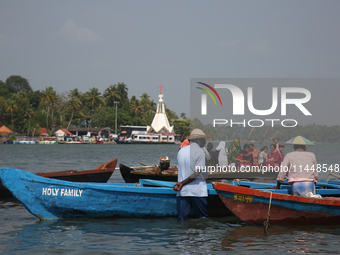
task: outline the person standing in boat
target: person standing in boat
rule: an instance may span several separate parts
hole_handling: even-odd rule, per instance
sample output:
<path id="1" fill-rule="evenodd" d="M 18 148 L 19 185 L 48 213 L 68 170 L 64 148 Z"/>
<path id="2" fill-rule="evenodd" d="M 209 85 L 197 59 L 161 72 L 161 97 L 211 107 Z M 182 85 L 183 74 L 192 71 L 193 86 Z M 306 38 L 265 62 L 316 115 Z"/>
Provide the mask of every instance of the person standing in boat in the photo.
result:
<path id="1" fill-rule="evenodd" d="M 182 143 L 180 147 L 181 150 L 182 148 L 188 146 L 190 143 L 188 139 L 185 139 Z"/>
<path id="2" fill-rule="evenodd" d="M 275 149 L 279 149 L 279 145 L 278 141 L 279 143 L 279 138 L 274 138 L 273 141 L 274 146 L 275 144 Z"/>
<path id="3" fill-rule="evenodd" d="M 277 178 L 277 188 L 279 189 L 282 182 L 283 182 L 286 175 L 288 172 L 288 183 L 292 185 L 291 194 L 294 195 L 306 196 L 310 192 L 315 195 L 315 182 L 317 182 L 318 178 L 317 166 L 316 157 L 314 153 L 306 151 L 306 145 L 302 145 L 294 144 L 294 152 L 287 153 L 281 165 L 280 171 Z"/>
<path id="4" fill-rule="evenodd" d="M 221 141 L 216 148 L 216 151 L 218 151 L 218 162 L 219 166 L 223 167 L 227 167 L 228 165 L 228 148 L 226 147 L 226 143 L 225 141 Z"/>
<path id="5" fill-rule="evenodd" d="M 243 165 L 251 167 L 253 163 L 253 157 L 252 152 L 251 152 L 249 147 L 251 147 L 247 144 L 245 144 L 243 148 L 244 148 L 244 161 Z"/>
<path id="6" fill-rule="evenodd" d="M 212 143 L 208 143 L 207 146 L 207 150 L 209 154 L 210 158 L 209 160 L 207 156 L 206 159 L 206 165 L 208 166 L 212 166 L 216 167 L 216 166 L 218 163 L 218 159 L 215 151 L 211 150 L 213 149 L 213 145 Z"/>
<path id="7" fill-rule="evenodd" d="M 179 222 L 183 222 L 187 220 L 192 207 L 193 207 L 197 218 L 208 218 L 207 205 L 207 201 L 208 193 L 206 181 L 207 176 L 207 172 L 204 173 L 205 169 L 205 154 L 202 148 L 205 146 L 206 138 L 210 138 L 202 130 L 198 129 L 194 129 L 188 137 L 185 137 L 190 140 L 190 144 L 179 151 L 177 156 L 178 164 L 178 182 L 172 187 L 177 193 L 179 208 Z"/>
<path id="8" fill-rule="evenodd" d="M 249 150 L 252 154 L 253 160 L 253 166 L 259 166 L 259 159 L 260 151 L 253 146 L 255 145 L 251 143 L 250 145 L 249 143 Z"/>
<path id="9" fill-rule="evenodd" d="M 270 147 L 270 153 L 268 153 L 266 161 L 262 164 L 262 166 L 269 167 L 279 167 L 281 163 L 281 155 L 279 151 L 280 150 L 275 149 L 276 145 L 275 144 L 271 144 Z"/>
<path id="10" fill-rule="evenodd" d="M 267 158 L 267 156 L 268 147 L 267 146 L 263 146 L 261 150 L 260 154 L 258 158 L 259 159 L 258 163 L 259 163 L 261 167 L 262 165 L 266 160 Z"/>
<path id="11" fill-rule="evenodd" d="M 283 149 L 284 151 L 284 145 L 279 145 L 279 150 L 281 157 L 282 162 L 284 158 Z"/>

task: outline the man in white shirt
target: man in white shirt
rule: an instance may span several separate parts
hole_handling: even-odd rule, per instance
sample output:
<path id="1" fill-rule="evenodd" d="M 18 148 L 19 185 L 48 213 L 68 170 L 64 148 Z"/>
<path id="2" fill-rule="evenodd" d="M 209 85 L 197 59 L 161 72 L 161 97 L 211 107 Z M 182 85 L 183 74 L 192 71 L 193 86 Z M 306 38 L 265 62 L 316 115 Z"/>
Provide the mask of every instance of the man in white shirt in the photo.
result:
<path id="1" fill-rule="evenodd" d="M 192 207 L 193 207 L 197 218 L 208 218 L 207 207 L 207 200 L 208 194 L 207 185 L 205 179 L 207 176 L 207 172 L 205 172 L 205 153 L 201 147 L 204 147 L 206 140 L 210 136 L 206 136 L 202 130 L 198 129 L 194 129 L 188 137 L 185 137 L 190 140 L 190 145 L 182 148 L 178 153 L 177 157 L 178 163 L 178 181 L 173 188 L 177 193 L 179 204 L 179 222 L 183 222 L 187 220 Z"/>

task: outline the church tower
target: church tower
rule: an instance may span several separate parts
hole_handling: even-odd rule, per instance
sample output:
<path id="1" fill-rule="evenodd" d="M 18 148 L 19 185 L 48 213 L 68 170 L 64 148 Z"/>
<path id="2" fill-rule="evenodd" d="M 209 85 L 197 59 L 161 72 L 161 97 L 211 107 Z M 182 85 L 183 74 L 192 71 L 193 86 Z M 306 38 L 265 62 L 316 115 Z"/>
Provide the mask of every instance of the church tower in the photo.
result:
<path id="1" fill-rule="evenodd" d="M 152 122 L 151 126 L 147 126 L 147 132 L 150 133 L 174 133 L 174 127 L 169 125 L 169 122 L 165 112 L 165 106 L 163 100 L 162 88 L 164 88 L 165 87 L 161 85 L 157 87 L 160 88 L 159 101 L 157 107 L 156 113 Z"/>

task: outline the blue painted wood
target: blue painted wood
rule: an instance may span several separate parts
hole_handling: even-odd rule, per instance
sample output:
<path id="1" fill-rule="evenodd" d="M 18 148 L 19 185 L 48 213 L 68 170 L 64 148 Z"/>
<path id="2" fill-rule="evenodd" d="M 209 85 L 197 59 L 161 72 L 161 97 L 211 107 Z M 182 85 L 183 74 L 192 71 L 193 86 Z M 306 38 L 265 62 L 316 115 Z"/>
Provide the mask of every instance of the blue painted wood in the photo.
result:
<path id="1" fill-rule="evenodd" d="M 264 182 L 242 181 L 233 181 L 229 184 L 232 184 L 236 186 L 249 187 L 247 188 L 257 189 L 263 191 L 269 191 L 281 194 L 291 194 L 291 185 L 286 181 L 281 184 L 280 190 L 272 188 L 277 185 L 276 182 L 268 182 L 264 183 Z M 334 181 L 331 183 L 326 184 L 324 179 L 323 181 L 319 182 L 317 182 L 315 188 L 316 194 L 320 195 L 323 197 L 340 197 L 340 184 L 339 186 L 340 181 L 332 180 L 328 182 Z"/>
<path id="2" fill-rule="evenodd" d="M 340 180 L 328 180 L 328 182 L 329 184 L 340 185 Z M 321 183 L 326 183 L 326 180 L 322 180 Z"/>
<path id="3" fill-rule="evenodd" d="M 40 177 L 28 172 L 20 170 L 7 168 L 2 168 L 0 171 L 0 178 L 4 186 L 8 188 L 17 199 L 35 216 L 43 220 L 60 218 L 79 217 L 154 217 L 177 216 L 177 204 L 176 193 L 172 188 L 160 187 L 145 187 L 132 184 L 88 183 L 77 183 Z"/>
<path id="4" fill-rule="evenodd" d="M 246 181 L 241 181 L 237 182 L 236 181 L 229 183 L 237 186 L 241 186 L 248 187 L 256 189 L 263 191 L 269 191 L 282 194 L 290 194 L 291 185 L 288 185 L 287 181 L 282 185 L 280 189 L 273 189 L 274 186 L 276 186 L 276 182 L 266 183 Z M 318 182 L 316 185 L 316 194 L 323 196 L 336 196 L 336 197 L 340 196 L 340 188 L 336 185 L 327 185 Z M 149 186 L 162 187 L 167 187 L 172 188 L 175 184 L 175 182 L 171 182 L 161 181 L 146 179 L 141 179 L 140 182 L 141 184 Z M 212 184 L 208 183 L 207 185 L 208 189 L 208 195 L 217 195 L 217 192 L 213 188 Z M 324 187 L 329 187 L 325 190 Z"/>
<path id="5" fill-rule="evenodd" d="M 144 185 L 150 186 L 161 187 L 167 187 L 172 188 L 175 184 L 175 182 L 162 181 L 147 179 L 140 179 L 139 182 Z M 207 183 L 209 184 L 207 184 L 208 191 L 208 195 L 217 195 L 217 192 L 213 188 L 212 184 Z"/>

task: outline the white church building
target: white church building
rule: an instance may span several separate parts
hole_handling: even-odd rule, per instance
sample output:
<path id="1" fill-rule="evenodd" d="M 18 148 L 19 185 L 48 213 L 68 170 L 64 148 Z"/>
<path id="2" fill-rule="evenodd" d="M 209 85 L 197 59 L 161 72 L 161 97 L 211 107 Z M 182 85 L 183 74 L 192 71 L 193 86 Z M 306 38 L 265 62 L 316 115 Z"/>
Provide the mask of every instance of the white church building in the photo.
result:
<path id="1" fill-rule="evenodd" d="M 175 138 L 176 134 L 174 132 L 174 127 L 170 125 L 167 117 L 165 112 L 165 108 L 162 91 L 160 89 L 159 100 L 157 107 L 156 113 L 152 122 L 151 126 L 147 126 L 146 131 L 133 131 L 131 137 L 131 143 L 157 144 L 162 143 L 175 143 Z M 159 87 L 162 89 L 162 86 Z"/>

